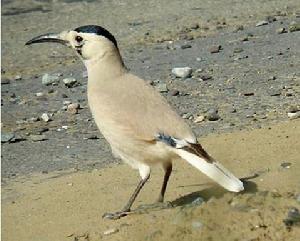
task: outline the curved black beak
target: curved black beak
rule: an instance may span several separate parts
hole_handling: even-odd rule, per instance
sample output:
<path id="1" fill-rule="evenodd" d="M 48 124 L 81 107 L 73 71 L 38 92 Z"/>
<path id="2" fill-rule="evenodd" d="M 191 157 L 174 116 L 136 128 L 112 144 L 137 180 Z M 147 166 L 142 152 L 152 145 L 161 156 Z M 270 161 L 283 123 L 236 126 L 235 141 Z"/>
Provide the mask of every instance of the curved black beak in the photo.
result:
<path id="1" fill-rule="evenodd" d="M 37 43 L 53 42 L 58 43 L 65 45 L 69 44 L 67 43 L 69 42 L 61 38 L 59 34 L 49 33 L 48 33 L 36 37 L 32 39 L 25 43 L 25 45 L 29 45 Z"/>

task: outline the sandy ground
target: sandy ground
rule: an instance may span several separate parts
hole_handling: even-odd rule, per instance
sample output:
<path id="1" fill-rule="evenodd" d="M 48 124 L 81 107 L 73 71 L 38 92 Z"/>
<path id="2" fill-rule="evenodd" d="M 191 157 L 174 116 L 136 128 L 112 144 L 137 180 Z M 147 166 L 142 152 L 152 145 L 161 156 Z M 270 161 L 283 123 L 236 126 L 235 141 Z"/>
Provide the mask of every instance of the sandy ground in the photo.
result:
<path id="1" fill-rule="evenodd" d="M 2 191 L 2 240 L 10 241 L 59 240 L 193 240 L 297 240 L 300 234 L 300 226 L 294 225 L 288 228 L 283 221 L 287 216 L 288 210 L 292 207 L 300 208 L 296 198 L 299 193 L 299 180 L 300 120 L 291 121 L 266 128 L 249 131 L 243 131 L 218 135 L 211 135 L 201 140 L 205 148 L 239 177 L 247 177 L 257 173 L 257 176 L 245 182 L 246 192 L 239 194 L 233 194 L 225 191 L 211 182 L 203 175 L 186 163 L 175 163 L 175 169 L 168 188 L 166 198 L 173 206 L 166 209 L 141 207 L 133 214 L 116 221 L 104 220 L 100 216 L 107 211 L 118 210 L 125 202 L 138 181 L 138 174 L 125 165 L 118 165 L 99 170 L 64 173 L 57 172 L 43 175 L 34 175 L 29 178 L 18 178 L 4 187 Z M 151 180 L 142 192 L 134 206 L 152 203 L 158 193 L 162 179 L 162 172 L 157 167 L 153 173 Z M 193 201 L 201 196 L 205 201 L 201 204 L 193 206 Z M 282 163 L 288 163 L 289 168 L 282 167 Z"/>

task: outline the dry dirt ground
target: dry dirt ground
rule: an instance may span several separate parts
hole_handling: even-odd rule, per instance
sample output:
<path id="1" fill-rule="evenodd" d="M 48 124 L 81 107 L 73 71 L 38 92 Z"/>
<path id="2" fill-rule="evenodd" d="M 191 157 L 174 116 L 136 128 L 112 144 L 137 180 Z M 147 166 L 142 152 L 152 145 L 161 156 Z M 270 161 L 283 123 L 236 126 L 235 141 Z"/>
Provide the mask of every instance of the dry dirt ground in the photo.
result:
<path id="1" fill-rule="evenodd" d="M 243 1 L 228 0 L 178 1 L 129 1 L 23 0 L 3 0 L 2 4 L 1 67 L 2 78 L 1 91 L 1 134 L 6 137 L 11 135 L 15 136 L 13 141 L 7 141 L 1 145 L 2 181 L 2 240 L 15 241 L 150 240 L 187 240 L 232 241 L 297 240 L 300 235 L 299 217 L 300 201 L 300 120 L 289 120 L 287 112 L 300 112 L 300 35 L 299 31 L 289 31 L 290 26 L 299 24 L 300 2 L 295 0 Z M 167 192 L 165 208 L 139 205 L 150 204 L 156 199 L 162 180 L 162 171 L 155 167 L 150 181 L 145 187 L 134 206 L 135 210 L 131 215 L 116 221 L 102 220 L 103 212 L 119 210 L 127 200 L 139 179 L 137 172 L 113 159 L 108 147 L 91 118 L 86 97 L 86 79 L 82 74 L 84 68 L 71 51 L 55 45 L 40 45 L 28 48 L 23 46 L 27 40 L 40 34 L 78 27 L 86 24 L 97 24 L 107 27 L 117 38 L 126 64 L 141 77 L 153 81 L 155 89 L 159 84 L 166 84 L 169 90 L 162 93 L 180 114 L 185 117 L 207 150 L 238 176 L 245 179 L 246 192 L 235 194 L 226 192 L 186 163 L 176 163 Z M 173 78 L 171 68 L 189 66 L 194 69 L 192 78 L 184 79 Z M 220 117 L 217 121 L 194 122 L 198 115 L 205 115 L 210 108 L 217 109 Z M 55 74 L 60 73 L 61 77 L 57 85 L 44 86 L 40 81 L 44 73 Z M 81 107 L 78 114 L 71 115 L 62 109 L 65 100 L 80 103 Z M 66 88 L 61 81 L 66 77 L 75 77 L 80 84 L 73 88 Z M 38 118 L 45 112 L 52 115 L 52 121 L 45 123 Z M 211 54 L 210 48 L 217 45 L 223 46 L 219 53 Z M 267 25 L 256 27 L 257 22 L 267 20 Z M 33 141 L 37 138 L 45 137 L 43 141 Z M 278 34 L 278 29 L 285 29 L 282 34 Z"/>
<path id="2" fill-rule="evenodd" d="M 8 241 L 20 240 L 27 241 L 42 240 L 46 241 L 62 240 L 186 240 L 297 240 L 300 234 L 300 228 L 296 222 L 289 226 L 284 222 L 288 217 L 288 212 L 293 208 L 299 208 L 299 178 L 300 122 L 295 120 L 259 130 L 234 132 L 229 134 L 211 135 L 201 140 L 204 146 L 209 152 L 240 177 L 256 176 L 245 181 L 246 192 L 238 194 L 229 193 L 212 183 L 203 175 L 186 163 L 175 163 L 175 169 L 167 192 L 166 201 L 170 202 L 170 206 L 165 209 L 159 208 L 141 207 L 137 209 L 135 213 L 116 221 L 103 220 L 101 216 L 104 212 L 117 210 L 125 203 L 138 179 L 137 173 L 124 165 L 113 166 L 99 170 L 64 173 L 57 172 L 46 175 L 36 175 L 31 178 L 18 178 L 3 188 L 2 195 L 2 239 Z M 160 170 L 155 170 L 149 182 L 136 202 L 135 207 L 153 202 L 161 184 L 161 174 Z"/>

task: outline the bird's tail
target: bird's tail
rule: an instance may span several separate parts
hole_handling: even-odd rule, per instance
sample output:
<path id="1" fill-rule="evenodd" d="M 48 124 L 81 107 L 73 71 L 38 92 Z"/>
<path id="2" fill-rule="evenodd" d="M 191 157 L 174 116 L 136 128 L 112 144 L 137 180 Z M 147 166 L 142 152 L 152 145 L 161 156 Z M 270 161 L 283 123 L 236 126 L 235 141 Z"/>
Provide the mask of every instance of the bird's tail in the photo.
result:
<path id="1" fill-rule="evenodd" d="M 207 154 L 200 144 L 188 144 L 190 145 L 179 148 L 173 149 L 181 158 L 185 160 L 199 170 L 215 181 L 220 185 L 226 189 L 233 192 L 239 192 L 244 190 L 243 183 L 224 167 L 220 163 L 216 161 Z"/>

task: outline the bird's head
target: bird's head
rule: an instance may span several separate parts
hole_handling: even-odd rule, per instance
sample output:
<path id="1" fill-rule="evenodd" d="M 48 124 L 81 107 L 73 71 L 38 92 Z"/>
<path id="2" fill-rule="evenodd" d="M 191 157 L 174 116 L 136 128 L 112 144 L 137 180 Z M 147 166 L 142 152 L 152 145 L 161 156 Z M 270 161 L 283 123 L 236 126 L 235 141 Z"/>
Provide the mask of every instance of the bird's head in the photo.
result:
<path id="1" fill-rule="evenodd" d="M 64 31 L 60 33 L 56 34 L 50 33 L 41 35 L 34 38 L 28 41 L 25 45 L 29 45 L 37 43 L 44 43 L 53 42 L 62 44 L 69 47 L 73 48 L 76 52 L 84 61 L 89 60 L 103 56 L 108 52 L 118 50 L 116 39 L 114 37 L 109 31 L 102 27 L 95 25 L 85 25 L 69 31 Z"/>

